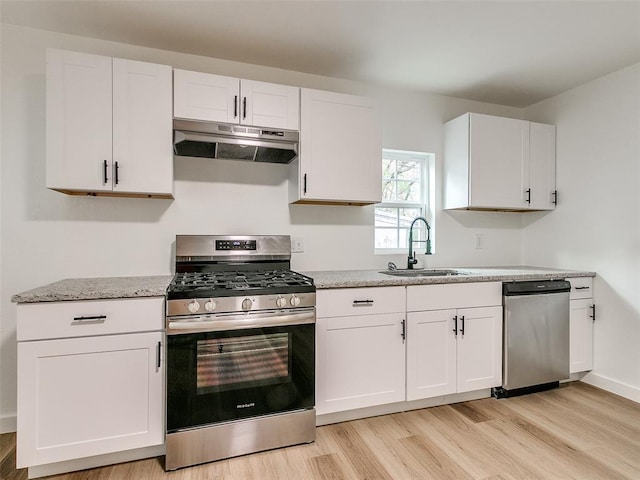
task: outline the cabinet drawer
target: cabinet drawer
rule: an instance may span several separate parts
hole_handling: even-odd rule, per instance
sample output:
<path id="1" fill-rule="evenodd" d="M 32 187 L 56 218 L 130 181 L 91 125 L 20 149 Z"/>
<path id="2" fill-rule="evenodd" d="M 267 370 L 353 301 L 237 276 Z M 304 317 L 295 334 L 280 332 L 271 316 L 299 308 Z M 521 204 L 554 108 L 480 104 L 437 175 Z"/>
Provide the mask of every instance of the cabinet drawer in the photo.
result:
<path id="1" fill-rule="evenodd" d="M 89 336 L 159 330 L 163 330 L 164 320 L 164 297 L 148 297 L 127 299 L 80 301 L 50 302 L 27 304 L 19 304 L 17 311 L 17 340 L 22 341 Z"/>
<path id="2" fill-rule="evenodd" d="M 591 298 L 593 297 L 593 277 L 577 277 L 575 278 L 570 278 L 566 279 L 571 283 L 570 299 L 572 300 L 576 299 Z"/>
<path id="3" fill-rule="evenodd" d="M 407 286 L 407 311 L 451 309 L 502 305 L 502 282 L 478 282 L 476 283 L 422 285 Z"/>
<path id="4" fill-rule="evenodd" d="M 317 317 L 334 317 L 343 316 L 366 315 L 385 313 L 405 312 L 405 287 L 374 287 L 372 288 L 354 288 L 317 291 Z"/>

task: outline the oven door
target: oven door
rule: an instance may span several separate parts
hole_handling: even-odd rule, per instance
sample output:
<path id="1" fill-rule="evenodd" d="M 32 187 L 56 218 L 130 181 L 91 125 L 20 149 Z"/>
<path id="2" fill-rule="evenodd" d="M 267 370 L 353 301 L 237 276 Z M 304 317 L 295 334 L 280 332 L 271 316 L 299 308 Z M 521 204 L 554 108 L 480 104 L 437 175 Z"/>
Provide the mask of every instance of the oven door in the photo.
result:
<path id="1" fill-rule="evenodd" d="M 309 408 L 315 405 L 315 308 L 300 312 L 272 311 L 268 312 L 186 318 L 174 321 L 168 318 L 167 339 L 167 433 L 216 423 Z"/>

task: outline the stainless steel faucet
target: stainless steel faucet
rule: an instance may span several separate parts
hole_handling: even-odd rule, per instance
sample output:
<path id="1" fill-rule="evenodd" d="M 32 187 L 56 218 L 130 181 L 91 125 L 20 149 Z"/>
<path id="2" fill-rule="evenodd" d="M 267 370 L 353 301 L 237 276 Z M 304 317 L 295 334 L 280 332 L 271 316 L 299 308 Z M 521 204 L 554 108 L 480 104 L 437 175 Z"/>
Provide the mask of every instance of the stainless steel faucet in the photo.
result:
<path id="1" fill-rule="evenodd" d="M 413 269 L 413 266 L 417 263 L 417 259 L 414 251 L 413 250 L 413 228 L 415 223 L 420 220 L 424 222 L 426 226 L 427 230 L 427 240 L 417 240 L 414 242 L 420 242 L 426 243 L 426 255 L 431 255 L 432 254 L 431 250 L 430 231 L 431 228 L 425 217 L 416 217 L 412 222 L 409 231 L 409 252 L 407 269 Z"/>

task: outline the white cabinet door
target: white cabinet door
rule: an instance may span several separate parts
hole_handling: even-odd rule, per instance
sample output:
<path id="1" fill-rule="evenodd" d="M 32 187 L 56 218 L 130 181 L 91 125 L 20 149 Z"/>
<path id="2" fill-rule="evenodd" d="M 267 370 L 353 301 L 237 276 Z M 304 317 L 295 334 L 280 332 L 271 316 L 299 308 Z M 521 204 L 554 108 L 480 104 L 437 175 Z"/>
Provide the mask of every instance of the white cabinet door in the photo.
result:
<path id="1" fill-rule="evenodd" d="M 536 210 L 553 210 L 557 199 L 556 184 L 556 129 L 554 125 L 535 123 L 530 123 L 530 180 L 529 184 L 530 194 L 530 201 L 528 208 Z"/>
<path id="2" fill-rule="evenodd" d="M 172 197 L 173 183 L 172 127 L 171 104 L 171 67 L 61 50 L 49 49 L 47 55 L 47 187 L 71 194 L 91 193 L 95 194 L 142 195 Z"/>
<path id="3" fill-rule="evenodd" d="M 112 59 L 108 57 L 59 50 L 49 49 L 47 53 L 47 113 L 47 148 L 46 187 L 58 190 L 78 190 L 111 191 L 112 147 Z"/>
<path id="4" fill-rule="evenodd" d="M 555 173 L 555 126 L 496 116 L 468 113 L 445 123 L 445 209 L 554 210 L 557 199 Z"/>
<path id="5" fill-rule="evenodd" d="M 592 314 L 593 299 L 579 299 L 570 301 L 570 373 L 582 372 L 592 370 L 593 366 L 593 319 Z"/>
<path id="6" fill-rule="evenodd" d="M 452 330 L 454 326 L 453 319 L 456 314 L 456 310 L 436 310 L 434 311 L 412 312 L 407 314 L 407 400 L 409 401 L 454 393 L 456 392 L 456 338 Z"/>
<path id="7" fill-rule="evenodd" d="M 113 58 L 113 191 L 122 193 L 173 194 L 172 113 L 171 97 L 172 89 L 172 71 L 170 66 Z"/>
<path id="8" fill-rule="evenodd" d="M 241 95 L 242 99 L 240 120 L 241 124 L 299 131 L 300 101 L 300 89 L 296 87 L 246 80 L 241 80 Z"/>
<path id="9" fill-rule="evenodd" d="M 174 69 L 174 106 L 173 117 L 178 118 L 227 123 L 292 130 L 299 130 L 300 100 L 300 89 L 296 87 L 241 79 L 205 73 Z"/>
<path id="10" fill-rule="evenodd" d="M 355 316 L 351 317 L 317 318 L 316 379 L 316 408 L 319 415 L 401 401 L 405 400 L 405 350 L 402 338 L 402 324 L 404 313 Z"/>
<path id="11" fill-rule="evenodd" d="M 297 165 L 296 188 L 292 189 L 292 203 L 327 203 L 368 204 L 381 202 L 382 139 L 380 119 L 374 101 L 368 98 L 316 90 L 301 89 L 300 153 Z"/>
<path id="12" fill-rule="evenodd" d="M 490 307 L 461 309 L 457 311 L 458 321 L 457 348 L 457 392 L 464 392 L 499 386 L 502 382 L 502 307 Z"/>
<path id="13" fill-rule="evenodd" d="M 487 208 L 527 208 L 526 191 L 529 180 L 529 121 L 471 113 L 470 117 L 469 144 L 469 187 L 470 205 Z"/>
<path id="14" fill-rule="evenodd" d="M 148 333 L 26 342 L 18 343 L 18 467 L 41 465 L 102 454 L 162 444 L 164 440 L 163 399 L 163 362 L 161 358 L 163 335 L 160 331 Z"/>
<path id="15" fill-rule="evenodd" d="M 174 109 L 173 116 L 177 118 L 229 123 L 238 123 L 240 116 L 240 80 L 236 78 L 197 72 L 174 69 Z"/>

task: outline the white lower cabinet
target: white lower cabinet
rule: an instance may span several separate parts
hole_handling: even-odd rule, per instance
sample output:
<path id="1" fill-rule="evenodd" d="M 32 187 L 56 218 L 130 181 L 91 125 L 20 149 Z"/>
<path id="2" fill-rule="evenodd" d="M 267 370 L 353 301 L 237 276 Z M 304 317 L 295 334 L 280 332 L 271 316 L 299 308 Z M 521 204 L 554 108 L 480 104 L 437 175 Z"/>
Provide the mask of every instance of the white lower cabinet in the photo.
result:
<path id="1" fill-rule="evenodd" d="M 450 310 L 441 310 L 412 312 L 408 312 L 407 345 L 407 400 L 415 400 L 437 396 L 471 391 L 494 387 L 501 384 L 501 374 L 502 308 L 498 306 Z"/>
<path id="2" fill-rule="evenodd" d="M 404 316 L 404 287 L 383 287 L 375 288 L 332 290 L 318 290 L 317 295 L 318 311 L 316 361 L 316 408 L 319 415 L 401 401 L 405 400 L 405 351 L 403 339 Z"/>
<path id="3" fill-rule="evenodd" d="M 51 316 L 40 318 L 41 322 L 58 323 L 76 331 L 66 336 L 73 338 L 31 339 L 24 334 L 34 316 L 46 314 L 46 304 L 20 304 L 18 313 L 18 371 L 18 414 L 17 467 L 31 467 L 163 444 L 164 440 L 163 390 L 164 386 L 162 315 L 163 298 L 131 300 L 132 311 L 147 318 L 129 318 L 129 323 L 155 324 L 158 331 L 111 334 L 126 313 L 127 300 L 51 303 Z M 81 336 L 84 328 L 97 334 L 89 336 Z"/>
<path id="4" fill-rule="evenodd" d="M 353 289 L 319 290 L 317 294 L 316 403 L 318 415 L 374 406 L 484 389 L 499 386 L 502 381 L 502 329 L 501 282 L 491 283 L 397 287 L 380 287 Z"/>
<path id="5" fill-rule="evenodd" d="M 448 284 L 407 287 L 407 400 L 415 400 L 449 394 L 466 392 L 499 386 L 502 381 L 502 327 L 501 282 L 486 283 Z"/>
<path id="6" fill-rule="evenodd" d="M 592 278 L 588 277 L 568 278 L 572 286 L 570 296 L 570 373 L 582 372 L 592 370 L 593 366 L 593 345 L 595 306 L 593 302 L 593 293 Z"/>

